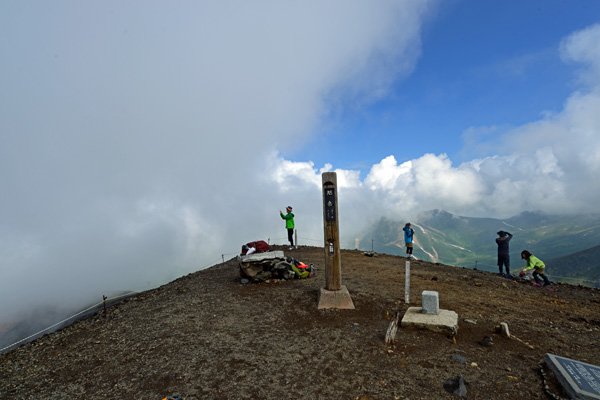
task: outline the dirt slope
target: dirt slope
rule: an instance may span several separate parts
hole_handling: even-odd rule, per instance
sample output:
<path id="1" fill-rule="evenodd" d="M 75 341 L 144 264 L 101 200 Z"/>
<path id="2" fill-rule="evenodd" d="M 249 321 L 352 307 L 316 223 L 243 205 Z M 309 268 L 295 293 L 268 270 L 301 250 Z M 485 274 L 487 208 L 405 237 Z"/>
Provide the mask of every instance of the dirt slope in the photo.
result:
<path id="1" fill-rule="evenodd" d="M 468 399 L 546 399 L 541 379 L 536 370 L 545 353 L 552 353 L 599 365 L 600 361 L 600 293 L 596 290 L 564 285 L 540 289 L 507 280 L 489 273 L 421 262 L 412 261 L 412 305 L 419 305 L 421 290 L 438 290 L 441 308 L 458 312 L 460 329 L 454 340 L 439 333 L 399 328 L 394 346 L 385 346 L 384 337 L 391 318 L 408 307 L 404 302 L 404 258 L 384 255 L 368 257 L 357 251 L 342 252 L 342 280 L 350 292 L 357 310 L 317 310 L 318 291 L 325 285 L 322 269 L 314 279 L 265 284 L 239 284 L 237 262 L 233 260 L 198 272 L 132 298 L 110 309 L 107 314 L 96 316 L 0 356 L 0 399 L 158 399 L 177 392 L 185 399 L 431 399 L 457 398 L 444 389 L 444 382 L 461 374 L 467 382 Z M 301 261 L 323 266 L 323 248 L 303 247 L 290 253 Z M 493 332 L 499 322 L 507 322 L 512 334 L 533 345 L 534 349 Z M 493 346 L 479 344 L 485 336 L 492 336 Z M 552 380 L 548 379 L 552 390 L 561 395 Z"/>

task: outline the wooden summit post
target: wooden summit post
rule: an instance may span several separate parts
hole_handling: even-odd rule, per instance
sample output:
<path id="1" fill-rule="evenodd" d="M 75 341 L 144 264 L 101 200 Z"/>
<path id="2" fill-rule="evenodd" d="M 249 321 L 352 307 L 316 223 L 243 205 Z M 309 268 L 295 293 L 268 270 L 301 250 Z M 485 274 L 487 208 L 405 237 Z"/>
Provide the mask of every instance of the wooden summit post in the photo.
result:
<path id="1" fill-rule="evenodd" d="M 322 173 L 324 239 L 326 287 L 321 289 L 319 299 L 318 309 L 328 308 L 347 309 L 353 309 L 355 308 L 347 288 L 341 284 L 341 259 L 339 239 L 339 222 L 337 188 L 337 176 L 335 172 Z"/>

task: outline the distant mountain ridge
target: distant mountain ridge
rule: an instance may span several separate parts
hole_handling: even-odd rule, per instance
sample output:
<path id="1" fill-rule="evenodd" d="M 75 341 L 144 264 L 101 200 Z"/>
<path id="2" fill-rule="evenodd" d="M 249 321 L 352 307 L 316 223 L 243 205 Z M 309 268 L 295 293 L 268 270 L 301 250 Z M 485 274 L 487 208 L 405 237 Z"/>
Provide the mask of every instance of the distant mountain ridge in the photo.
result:
<path id="1" fill-rule="evenodd" d="M 567 256 L 548 273 L 554 275 L 564 274 L 566 260 L 572 261 L 571 254 L 594 248 L 600 245 L 600 214 L 591 214 L 571 216 L 561 216 L 530 212 L 525 212 L 507 219 L 481 218 L 458 216 L 442 210 L 432 210 L 421 214 L 414 220 L 410 221 L 415 231 L 415 256 L 424 260 L 446 264 L 477 268 L 490 271 L 496 271 L 497 246 L 495 242 L 496 232 L 500 230 L 511 232 L 514 236 L 510 243 L 511 267 L 513 271 L 519 270 L 524 263 L 520 258 L 520 252 L 524 249 L 529 250 L 553 266 L 556 259 Z M 374 251 L 400 255 L 404 254 L 403 227 L 406 221 L 397 221 L 386 218 L 382 218 L 361 237 L 363 243 L 373 241 Z M 600 273 L 600 265 L 594 264 L 600 256 L 581 257 L 581 265 L 574 270 L 573 274 L 563 275 L 595 279 L 595 272 Z M 600 254 L 600 249 L 592 251 L 591 254 Z"/>
<path id="2" fill-rule="evenodd" d="M 600 287 L 600 245 L 565 256 L 551 259 L 547 262 L 552 268 L 558 270 L 561 276 L 577 278 L 581 277 L 585 277 L 589 280 L 596 281 L 599 285 L 595 286 Z"/>

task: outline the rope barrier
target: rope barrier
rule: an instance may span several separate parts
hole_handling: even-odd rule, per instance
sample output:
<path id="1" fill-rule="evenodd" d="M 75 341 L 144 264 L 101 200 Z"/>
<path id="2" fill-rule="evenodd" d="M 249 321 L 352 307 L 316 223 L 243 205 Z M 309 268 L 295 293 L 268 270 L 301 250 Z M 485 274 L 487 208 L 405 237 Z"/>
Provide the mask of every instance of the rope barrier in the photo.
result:
<path id="1" fill-rule="evenodd" d="M 15 346 L 30 339 L 42 334 L 82 314 L 89 311 L 102 305 L 108 300 L 113 301 L 120 298 L 131 296 L 140 292 L 132 291 L 128 293 L 118 296 L 111 298 L 107 298 L 102 301 L 91 306 L 54 324 L 22 339 L 0 349 L 0 354 L 6 350 Z"/>
<path id="2" fill-rule="evenodd" d="M 132 291 L 126 294 L 110 298 L 105 298 L 100 302 L 93 305 L 72 315 L 41 330 L 0 349 L 0 354 L 16 346 L 48 331 L 89 311 L 102 305 L 107 301 L 113 301 L 123 297 L 129 296 L 140 293 L 139 291 Z M 232 258 L 239 255 L 239 253 L 223 253 L 220 258 L 207 265 L 198 267 L 199 270 L 205 269 L 218 264 L 226 262 L 225 257 Z M 281 238 L 281 240 L 287 240 L 287 238 Z"/>
<path id="3" fill-rule="evenodd" d="M 91 306 L 45 328 L 37 332 L 19 340 L 11 344 L 0 349 L 0 354 L 9 349 L 46 332 L 64 323 L 77 317 L 78 316 L 102 305 L 107 301 L 113 301 L 123 297 L 131 296 L 131 295 L 140 293 L 140 291 L 130 291 L 129 293 L 122 295 L 110 298 L 103 298 L 103 301 L 95 304 Z M 208 268 L 211 266 L 219 264 L 221 262 L 225 263 L 225 257 L 233 257 L 238 255 L 238 253 L 221 253 L 221 259 L 218 259 L 211 263 L 205 266 L 201 266 L 198 268 L 199 270 Z"/>
<path id="4" fill-rule="evenodd" d="M 600 279 L 595 281 L 593 280 L 584 279 L 573 277 L 566 277 L 555 275 L 547 274 L 548 277 L 553 280 L 567 283 L 571 282 L 575 282 L 578 284 L 584 284 L 587 286 L 600 288 Z M 475 268 L 493 271 L 497 267 L 496 265 L 484 264 L 478 262 L 470 267 Z M 323 243 L 323 239 L 317 239 L 306 237 L 298 236 L 298 239 L 301 239 L 303 241 L 321 244 Z M 273 242 L 278 241 L 287 242 L 287 238 L 281 237 L 277 238 L 269 238 L 269 244 L 273 239 Z"/>
<path id="5" fill-rule="evenodd" d="M 139 291 L 131 291 L 125 294 L 105 299 L 103 295 L 103 301 L 102 301 L 91 306 L 57 322 L 41 330 L 0 349 L 0 354 L 4 353 L 5 351 L 31 339 L 33 339 L 42 334 L 53 329 L 54 328 L 83 314 L 102 305 L 107 301 L 114 301 L 120 298 L 127 297 L 132 295 L 142 293 Z M 199 270 L 207 268 L 211 266 L 219 264 L 221 261 L 225 264 L 225 257 L 235 256 L 239 253 L 225 253 L 221 255 L 221 259 L 218 259 L 211 264 L 198 268 Z"/>
<path id="6" fill-rule="evenodd" d="M 301 237 L 298 238 L 306 241 L 319 243 L 323 243 L 323 239 L 316 239 Z"/>

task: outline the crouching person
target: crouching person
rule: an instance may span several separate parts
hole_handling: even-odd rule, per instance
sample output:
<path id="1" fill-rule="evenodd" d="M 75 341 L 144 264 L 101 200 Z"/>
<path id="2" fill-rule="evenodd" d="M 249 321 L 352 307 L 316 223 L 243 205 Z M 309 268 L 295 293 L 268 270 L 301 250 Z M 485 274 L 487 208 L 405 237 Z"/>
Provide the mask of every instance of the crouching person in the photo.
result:
<path id="1" fill-rule="evenodd" d="M 543 261 L 533 255 L 527 250 L 523 250 L 521 253 L 521 258 L 525 260 L 527 264 L 523 267 L 522 273 L 526 273 L 529 271 L 533 270 L 532 275 L 535 281 L 536 286 L 542 286 L 540 276 L 543 280 L 543 286 L 551 285 L 548 277 L 544 274 L 545 269 L 545 265 Z"/>

